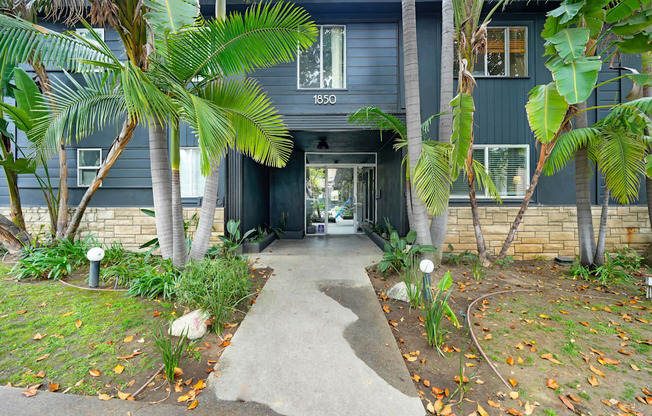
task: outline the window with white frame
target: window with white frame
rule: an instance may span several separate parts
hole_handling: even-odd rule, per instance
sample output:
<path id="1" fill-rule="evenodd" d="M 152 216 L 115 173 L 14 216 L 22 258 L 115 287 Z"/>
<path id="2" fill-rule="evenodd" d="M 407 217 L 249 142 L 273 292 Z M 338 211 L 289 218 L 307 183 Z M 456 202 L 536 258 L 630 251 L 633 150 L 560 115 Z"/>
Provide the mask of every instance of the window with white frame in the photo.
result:
<path id="1" fill-rule="evenodd" d="M 342 89 L 346 88 L 346 26 L 338 26 L 324 25 L 319 27 L 319 38 L 311 47 L 304 51 L 300 51 L 298 62 L 298 89 Z"/>
<path id="2" fill-rule="evenodd" d="M 91 35 L 89 29 L 85 28 L 78 28 L 74 30 L 77 34 L 87 39 L 92 42 L 95 42 L 95 40 Z M 105 38 L 104 36 L 105 34 L 104 28 L 93 28 L 93 30 L 98 36 L 103 42 Z"/>
<path id="3" fill-rule="evenodd" d="M 523 198 L 529 184 L 529 145 L 475 145 L 473 151 L 473 157 L 484 166 L 502 198 Z M 451 197 L 459 198 L 468 197 L 468 182 L 465 173 L 461 173 L 457 180 L 452 184 Z M 479 199 L 491 197 L 486 189 L 481 191 L 476 187 Z"/>
<path id="4" fill-rule="evenodd" d="M 180 180 L 181 196 L 189 198 L 192 197 L 203 197 L 204 189 L 206 179 L 201 173 L 200 150 L 198 147 L 184 147 L 180 149 Z"/>
<path id="5" fill-rule="evenodd" d="M 486 53 L 478 56 L 474 66 L 474 76 L 499 77 L 525 77 L 528 75 L 527 60 L 527 27 L 489 27 L 487 30 L 487 38 Z M 455 41 L 455 53 L 454 70 L 457 75 L 459 68 L 457 58 L 457 41 Z"/>
<path id="6" fill-rule="evenodd" d="M 102 162 L 102 149 L 77 149 L 77 183 L 78 187 L 89 187 L 92 183 L 96 176 Z"/>

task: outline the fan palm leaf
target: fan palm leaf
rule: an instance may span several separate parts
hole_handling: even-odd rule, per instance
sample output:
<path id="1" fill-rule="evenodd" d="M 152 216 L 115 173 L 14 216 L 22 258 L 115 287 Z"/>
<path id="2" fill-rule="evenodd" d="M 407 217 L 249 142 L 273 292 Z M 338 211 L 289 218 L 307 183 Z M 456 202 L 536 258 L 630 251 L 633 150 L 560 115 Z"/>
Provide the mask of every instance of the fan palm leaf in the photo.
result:
<path id="1" fill-rule="evenodd" d="M 637 200 L 642 177 L 645 171 L 645 163 L 644 156 L 648 147 L 647 141 L 626 131 L 607 131 L 600 144 L 599 159 L 600 170 L 605 178 L 606 184 L 611 193 L 612 197 L 622 204 L 629 204 Z"/>
<path id="2" fill-rule="evenodd" d="M 601 133 L 600 129 L 591 127 L 592 128 L 578 128 L 570 131 L 558 137 L 547 160 L 543 170 L 544 174 L 549 176 L 562 170 L 566 165 L 572 161 L 577 150 L 583 147 L 588 147 L 597 140 Z M 595 156 L 591 158 L 595 161 Z"/>
<path id="3" fill-rule="evenodd" d="M 414 184 L 415 190 L 421 199 L 423 203 L 433 215 L 440 215 L 447 208 L 451 187 L 446 185 L 451 184 L 450 170 L 450 162 L 452 150 L 452 145 L 428 140 L 423 142 L 422 152 L 414 167 Z"/>

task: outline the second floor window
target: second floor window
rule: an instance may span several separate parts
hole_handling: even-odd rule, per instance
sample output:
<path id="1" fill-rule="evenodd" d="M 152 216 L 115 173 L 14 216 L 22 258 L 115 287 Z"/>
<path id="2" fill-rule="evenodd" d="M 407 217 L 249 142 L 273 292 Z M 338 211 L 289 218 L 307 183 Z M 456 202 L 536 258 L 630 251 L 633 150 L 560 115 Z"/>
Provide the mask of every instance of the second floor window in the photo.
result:
<path id="1" fill-rule="evenodd" d="M 474 75 L 482 77 L 524 77 L 528 75 L 527 66 L 527 27 L 489 27 L 487 30 L 487 44 L 486 53 L 478 56 L 474 66 Z M 459 71 L 457 59 L 457 41 L 455 47 L 455 75 Z"/>
<path id="2" fill-rule="evenodd" d="M 341 89 L 346 88 L 346 30 L 345 26 L 328 26 L 319 26 L 319 38 L 311 47 L 304 51 L 300 51 L 298 62 L 298 89 Z"/>
<path id="3" fill-rule="evenodd" d="M 77 187 L 89 187 L 93 182 L 102 163 L 102 149 L 85 149 L 79 148 L 77 151 Z"/>

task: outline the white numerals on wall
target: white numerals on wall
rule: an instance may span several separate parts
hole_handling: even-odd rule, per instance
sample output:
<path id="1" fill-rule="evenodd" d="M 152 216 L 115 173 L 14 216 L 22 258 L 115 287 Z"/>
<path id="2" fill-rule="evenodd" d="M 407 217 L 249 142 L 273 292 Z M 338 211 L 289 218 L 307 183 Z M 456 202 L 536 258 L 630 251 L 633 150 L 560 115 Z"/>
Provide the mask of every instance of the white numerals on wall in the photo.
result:
<path id="1" fill-rule="evenodd" d="M 317 105 L 335 105 L 337 101 L 337 99 L 336 95 L 315 95 L 313 96 L 314 100 L 314 104 Z"/>

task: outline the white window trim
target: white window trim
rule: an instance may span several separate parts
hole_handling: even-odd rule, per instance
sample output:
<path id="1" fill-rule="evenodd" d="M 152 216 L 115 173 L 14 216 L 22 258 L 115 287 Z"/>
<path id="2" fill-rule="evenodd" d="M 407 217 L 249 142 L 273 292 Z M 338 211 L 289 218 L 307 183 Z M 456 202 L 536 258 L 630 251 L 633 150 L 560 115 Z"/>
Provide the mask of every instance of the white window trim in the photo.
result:
<path id="1" fill-rule="evenodd" d="M 95 32 L 101 39 L 103 42 L 105 39 L 105 29 L 103 28 L 98 27 L 94 27 L 92 28 Z M 75 31 L 78 35 L 83 36 L 84 33 L 88 33 L 90 36 L 90 33 L 88 29 L 84 27 L 82 28 L 76 28 Z M 89 36 L 88 40 L 92 40 L 93 39 Z"/>
<path id="2" fill-rule="evenodd" d="M 526 161 L 525 187 L 526 191 L 530 185 L 530 145 L 526 144 L 521 145 L 499 144 L 483 144 L 479 145 L 474 145 L 472 149 L 484 149 L 484 156 L 483 165 L 487 171 L 488 159 L 489 153 L 487 149 L 492 148 L 521 148 L 525 149 Z M 476 197 L 482 200 L 492 199 L 485 187 L 482 194 L 477 194 Z M 469 200 L 468 194 L 464 195 L 454 195 L 450 194 L 450 200 Z M 501 196 L 501 200 L 522 200 L 525 196 Z M 460 175 L 465 174 L 462 171 Z"/>
<path id="3" fill-rule="evenodd" d="M 320 47 L 320 88 L 305 88 L 300 86 L 300 57 L 301 51 L 298 47 L 297 62 L 297 90 L 308 91 L 340 91 L 347 90 L 347 29 L 346 25 L 337 25 L 328 24 L 324 25 L 316 25 L 319 29 L 319 40 L 318 40 Z M 343 87 L 339 88 L 326 88 L 322 87 L 323 83 L 323 28 L 339 27 L 343 29 Z"/>
<path id="4" fill-rule="evenodd" d="M 81 183 L 82 178 L 81 171 L 84 170 L 92 170 L 96 172 L 102 167 L 103 161 L 103 152 L 102 148 L 77 148 L 77 187 L 87 188 L 91 185 L 86 185 Z M 96 167 L 84 166 L 80 165 L 80 151 L 100 151 L 100 165 Z M 100 184 L 101 188 L 103 185 L 103 180 Z"/>
<path id="5" fill-rule="evenodd" d="M 484 54 L 484 74 L 478 74 L 473 76 L 476 78 L 513 78 L 518 79 L 530 77 L 529 66 L 529 31 L 527 26 L 522 26 L 518 25 L 510 26 L 498 25 L 500 26 L 488 26 L 487 29 L 504 29 L 505 39 L 508 40 L 509 34 L 509 29 L 524 29 L 525 33 L 525 52 L 524 56 L 525 64 L 525 75 L 512 75 L 507 73 L 510 71 L 510 41 L 505 42 L 505 75 L 489 75 L 487 72 L 487 53 Z M 458 77 L 456 73 L 454 77 Z"/>
<path id="6" fill-rule="evenodd" d="M 195 149 L 199 150 L 199 146 L 183 146 L 179 148 L 181 149 L 179 150 L 190 150 Z M 181 197 L 184 198 L 203 198 L 203 196 L 201 195 L 185 195 Z M 190 189 L 194 189 L 194 178 L 191 174 L 191 185 Z M 200 170 L 200 176 L 201 174 L 201 168 Z"/>

